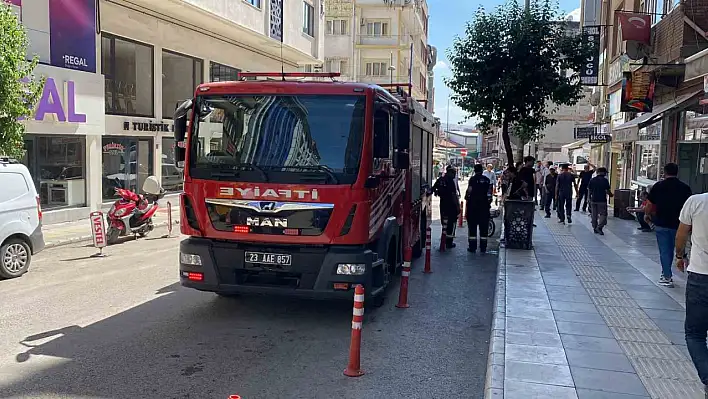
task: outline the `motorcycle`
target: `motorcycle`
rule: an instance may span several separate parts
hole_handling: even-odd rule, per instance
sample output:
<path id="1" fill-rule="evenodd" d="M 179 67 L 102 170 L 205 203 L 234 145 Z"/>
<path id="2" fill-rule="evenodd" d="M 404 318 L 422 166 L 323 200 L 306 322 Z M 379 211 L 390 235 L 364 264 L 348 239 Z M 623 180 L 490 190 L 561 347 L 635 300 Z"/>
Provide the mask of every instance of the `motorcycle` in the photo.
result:
<path id="1" fill-rule="evenodd" d="M 130 190 L 122 188 L 116 188 L 115 191 L 120 198 L 113 205 L 106 216 L 107 222 L 107 243 L 110 245 L 115 243 L 120 236 L 131 234 L 142 237 L 146 236 L 155 228 L 152 219 L 159 207 L 158 200 L 164 197 L 165 191 L 161 186 L 158 180 L 155 176 L 148 176 L 145 181 L 142 188 L 144 195 L 138 194 Z"/>

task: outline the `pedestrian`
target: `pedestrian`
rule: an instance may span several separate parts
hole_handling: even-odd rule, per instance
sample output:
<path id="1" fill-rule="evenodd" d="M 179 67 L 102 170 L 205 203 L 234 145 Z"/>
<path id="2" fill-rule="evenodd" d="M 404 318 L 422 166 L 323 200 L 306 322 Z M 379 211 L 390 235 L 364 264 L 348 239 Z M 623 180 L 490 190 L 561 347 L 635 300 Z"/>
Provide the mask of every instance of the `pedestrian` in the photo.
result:
<path id="1" fill-rule="evenodd" d="M 645 215 L 644 210 L 646 206 L 648 197 L 648 191 L 642 191 L 640 195 L 641 202 L 640 206 L 636 207 L 627 207 L 627 211 L 631 213 L 635 213 L 639 225 L 638 229 L 644 232 L 649 232 L 653 231 L 653 225 L 646 222 L 644 218 Z"/>
<path id="2" fill-rule="evenodd" d="M 555 208 L 556 200 L 555 202 L 556 183 L 558 175 L 555 167 L 550 167 L 549 172 L 544 181 L 545 201 L 544 205 L 544 209 L 546 214 L 545 218 L 551 218 L 551 208 L 552 202 Z"/>
<path id="3" fill-rule="evenodd" d="M 674 163 L 669 163 L 664 166 L 664 179 L 654 184 L 649 193 L 644 216 L 645 220 L 648 224 L 653 222 L 655 226 L 655 231 L 662 269 L 662 274 L 659 280 L 660 285 L 673 288 L 672 271 L 673 256 L 677 231 L 680 223 L 679 218 L 680 212 L 686 201 L 692 194 L 689 186 L 678 179 L 678 166 Z"/>
<path id="4" fill-rule="evenodd" d="M 706 398 L 708 398 L 708 348 L 705 344 L 708 330 L 708 192 L 691 196 L 684 204 L 679 215 L 680 224 L 677 230 L 675 255 L 677 269 L 682 272 L 688 267 L 688 276 L 685 290 L 686 298 L 686 310 L 684 327 L 687 348 L 699 376 L 704 385 Z M 689 236 L 691 241 L 690 262 L 685 257 L 686 249 L 685 245 Z"/>
<path id="5" fill-rule="evenodd" d="M 483 174 L 483 169 L 482 165 L 474 165 L 474 175 L 470 178 L 468 187 L 465 195 L 466 205 L 466 211 L 468 227 L 468 252 L 476 252 L 477 246 L 477 230 L 479 230 L 479 247 L 481 253 L 486 253 L 490 211 L 490 203 L 487 198 L 491 192 L 491 180 Z"/>
<path id="6" fill-rule="evenodd" d="M 577 186 L 574 175 L 569 171 L 569 164 L 561 164 L 561 172 L 556 179 L 555 198 L 557 205 L 557 212 L 559 220 L 559 223 L 565 223 L 567 216 L 567 222 L 572 224 L 572 200 L 573 186 L 577 190 Z"/>
<path id="7" fill-rule="evenodd" d="M 583 213 L 587 211 L 587 207 L 589 191 L 589 183 L 592 178 L 595 171 L 595 166 L 589 162 L 585 165 L 583 171 L 580 172 L 578 178 L 580 181 L 579 189 L 577 191 L 577 198 L 575 207 L 575 211 L 577 212 L 580 210 L 581 200 Z"/>
<path id="8" fill-rule="evenodd" d="M 496 179 L 496 175 L 494 171 L 494 168 L 492 164 L 487 164 L 486 170 L 482 174 L 489 179 L 493 185 Z"/>
<path id="9" fill-rule="evenodd" d="M 435 182 L 433 189 L 434 194 L 440 198 L 440 207 L 441 221 L 446 234 L 446 248 L 454 248 L 454 234 L 458 216 L 460 211 L 456 183 L 455 184 L 456 171 L 454 167 L 448 166 L 446 170 L 446 174 Z"/>
<path id="10" fill-rule="evenodd" d="M 530 198 L 535 197 L 536 191 L 535 187 L 536 183 L 534 164 L 534 157 L 528 156 L 523 159 L 524 163 L 522 167 L 519 172 L 518 177 L 526 183 L 526 197 L 530 199 Z"/>
<path id="11" fill-rule="evenodd" d="M 603 228 L 607 224 L 608 208 L 608 196 L 613 198 L 613 196 L 609 182 L 606 177 L 607 173 L 607 169 L 603 167 L 597 168 L 597 175 L 590 180 L 588 184 L 588 189 L 590 200 L 591 223 L 595 234 L 604 235 Z"/>

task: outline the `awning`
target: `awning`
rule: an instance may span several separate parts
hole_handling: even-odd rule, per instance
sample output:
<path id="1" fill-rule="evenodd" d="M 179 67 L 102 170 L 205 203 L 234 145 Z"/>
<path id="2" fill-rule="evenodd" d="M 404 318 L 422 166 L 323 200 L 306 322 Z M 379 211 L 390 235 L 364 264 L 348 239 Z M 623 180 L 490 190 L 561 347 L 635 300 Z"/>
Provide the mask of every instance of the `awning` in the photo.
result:
<path id="1" fill-rule="evenodd" d="M 588 139 L 582 139 L 575 142 L 574 142 L 561 146 L 562 149 L 571 149 L 583 147 L 587 142 L 588 144 Z"/>
<path id="2" fill-rule="evenodd" d="M 612 129 L 613 141 L 618 142 L 636 141 L 638 138 L 638 133 L 639 129 L 657 122 L 663 118 L 666 113 L 675 109 L 684 107 L 697 96 L 702 93 L 702 89 L 697 91 L 680 96 L 668 102 L 657 105 L 652 112 L 642 114 L 642 115 Z"/>

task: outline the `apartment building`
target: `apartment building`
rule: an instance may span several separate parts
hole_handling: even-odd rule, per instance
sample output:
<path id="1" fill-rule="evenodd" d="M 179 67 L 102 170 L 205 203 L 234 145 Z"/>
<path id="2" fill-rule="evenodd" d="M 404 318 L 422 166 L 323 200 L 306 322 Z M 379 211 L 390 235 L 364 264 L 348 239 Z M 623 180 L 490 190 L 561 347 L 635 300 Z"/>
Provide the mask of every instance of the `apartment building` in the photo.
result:
<path id="1" fill-rule="evenodd" d="M 413 97 L 428 104 L 428 108 L 432 111 L 432 101 L 428 101 L 432 86 L 432 60 L 430 47 L 427 40 L 428 32 L 428 12 L 426 0 L 328 0 L 325 4 L 325 34 L 324 63 L 322 67 L 325 72 L 340 72 L 344 80 L 367 82 L 378 84 L 411 84 Z M 305 70 L 310 70 L 318 66 L 307 66 Z"/>
<path id="2" fill-rule="evenodd" d="M 47 222 L 74 220 L 87 217 L 90 210 L 100 209 L 113 201 L 115 186 L 138 190 L 147 176 L 155 175 L 169 192 L 181 191 L 181 171 L 173 161 L 172 114 L 178 103 L 193 96 L 195 87 L 202 82 L 235 80 L 239 71 L 296 71 L 303 65 L 323 62 L 324 2 L 319 0 L 86 0 L 67 2 L 33 1 L 31 7 L 18 0 L 11 0 L 30 38 L 30 55 L 38 54 L 41 64 L 35 72 L 46 77 L 47 81 L 35 115 L 26 122 L 25 161 L 35 179 Z"/>
<path id="3" fill-rule="evenodd" d="M 705 59 L 708 46 L 708 0 L 584 0 L 583 5 L 583 23 L 587 26 L 600 26 L 599 81 L 593 96 L 594 121 L 601 129 L 611 132 L 612 143 L 594 147 L 606 167 L 610 166 L 612 187 L 642 190 L 649 188 L 660 179 L 663 165 L 669 161 L 680 164 L 680 177 L 690 183 L 695 192 L 708 191 L 708 163 L 703 164 L 708 147 L 701 141 L 708 136 L 708 108 L 700 102 L 705 95 L 704 80 L 708 81 L 708 63 Z M 646 98 L 640 100 L 646 106 L 641 109 L 633 108 L 628 101 L 635 101 L 638 87 L 646 88 Z"/>

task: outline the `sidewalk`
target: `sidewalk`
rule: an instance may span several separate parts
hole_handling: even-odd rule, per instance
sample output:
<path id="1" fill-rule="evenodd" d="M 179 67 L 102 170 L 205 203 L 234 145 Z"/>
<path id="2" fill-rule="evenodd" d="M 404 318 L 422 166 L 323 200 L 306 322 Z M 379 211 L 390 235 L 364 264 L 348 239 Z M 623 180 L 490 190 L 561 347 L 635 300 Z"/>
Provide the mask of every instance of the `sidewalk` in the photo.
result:
<path id="1" fill-rule="evenodd" d="M 656 286 L 660 269 L 654 233 L 638 232 L 636 223 L 610 217 L 605 236 L 594 235 L 587 214 L 575 212 L 572 225 L 558 224 L 555 216 L 548 220 L 537 211 L 533 251 L 503 250 L 501 254 L 486 386 L 484 398 L 623 399 L 704 399 L 703 387 L 690 360 L 683 335 L 685 274 L 674 275 L 675 288 Z"/>
<path id="2" fill-rule="evenodd" d="M 91 226 L 87 215 L 86 219 L 71 222 L 43 225 L 42 227 L 45 243 L 45 248 L 49 248 L 92 240 Z M 166 205 L 161 203 L 159 208 L 155 215 L 154 220 L 155 227 L 159 227 L 166 226 L 168 222 L 167 209 Z M 174 226 L 179 223 L 179 205 L 172 205 L 172 222 Z"/>

